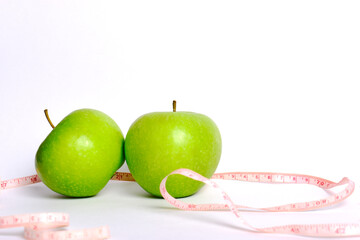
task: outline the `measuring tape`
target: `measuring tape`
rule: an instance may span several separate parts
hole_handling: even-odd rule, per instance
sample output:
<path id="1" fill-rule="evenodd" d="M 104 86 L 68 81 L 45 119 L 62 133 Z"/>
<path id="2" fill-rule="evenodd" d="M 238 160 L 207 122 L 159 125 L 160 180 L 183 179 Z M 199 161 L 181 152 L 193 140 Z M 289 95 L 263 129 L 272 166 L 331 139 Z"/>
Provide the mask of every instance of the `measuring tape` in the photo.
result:
<path id="1" fill-rule="evenodd" d="M 329 197 L 313 201 L 301 202 L 288 204 L 265 208 L 258 208 L 238 205 L 233 202 L 225 191 L 222 190 L 216 182 L 188 169 L 179 169 L 174 171 L 164 178 L 160 185 L 160 191 L 165 200 L 177 208 L 184 210 L 199 211 L 229 210 L 234 214 L 244 227 L 255 232 L 268 233 L 292 234 L 319 237 L 343 237 L 360 236 L 360 224 L 298 224 L 278 226 L 263 228 L 258 228 L 248 223 L 239 213 L 239 209 L 247 209 L 261 211 L 281 212 L 290 211 L 305 211 L 323 208 L 339 203 L 351 195 L 355 188 L 355 184 L 347 178 L 343 178 L 340 182 L 336 183 L 322 178 L 306 175 L 293 174 L 249 172 L 217 173 L 213 175 L 212 179 L 233 180 L 251 182 L 279 184 L 307 184 L 314 185 L 323 189 L 329 189 L 343 185 L 347 185 L 344 189 L 336 193 L 332 193 Z M 110 232 L 108 227 L 104 226 L 96 228 L 71 231 L 66 230 L 60 231 L 53 231 L 54 228 L 69 226 L 69 216 L 64 213 L 37 213 L 33 214 L 28 214 L 0 217 L 0 228 L 25 227 L 25 232 L 24 237 L 29 240 L 51 240 L 110 239 Z M 220 191 L 226 204 L 190 204 L 174 198 L 166 191 L 166 182 L 169 176 L 175 174 L 179 174 L 204 183 Z M 41 182 L 40 178 L 36 175 L 8 180 L 0 181 L 0 190 L 3 190 Z M 116 172 L 111 179 L 119 181 L 135 181 L 133 177 L 130 173 Z"/>
<path id="2" fill-rule="evenodd" d="M 79 230 L 73 231 L 52 231 L 47 229 L 65 227 L 69 225 L 69 218 L 68 214 L 62 213 L 38 213 L 34 214 L 29 214 L 0 217 L 0 228 L 25 227 L 24 237 L 29 240 L 49 240 L 82 239 L 108 239 L 110 236 L 109 228 L 105 226 L 96 228 Z"/>
<path id="3" fill-rule="evenodd" d="M 360 224 L 301 224 L 277 226 L 265 228 L 258 228 L 248 223 L 239 213 L 239 208 L 246 209 L 277 212 L 292 211 L 304 211 L 322 208 L 341 202 L 352 194 L 355 188 L 355 184 L 347 178 L 343 178 L 340 182 L 336 183 L 325 179 L 307 175 L 272 173 L 254 173 L 250 172 L 218 173 L 213 175 L 212 179 L 236 180 L 241 181 L 266 183 L 299 184 L 309 184 L 314 185 L 323 189 L 328 189 L 343 185 L 347 185 L 345 189 L 337 193 L 333 193 L 328 197 L 314 201 L 294 203 L 267 208 L 258 208 L 235 205 L 226 192 L 221 189 L 217 183 L 199 174 L 188 169 L 178 169 L 173 172 L 163 179 L 160 185 L 160 190 L 163 197 L 171 204 L 179 209 L 197 211 L 230 210 L 237 217 L 244 227 L 256 232 L 267 233 L 273 233 L 292 234 L 319 237 L 332 237 L 355 236 L 360 236 Z M 179 174 L 204 183 L 220 191 L 226 204 L 189 204 L 174 198 L 166 191 L 166 181 L 169 176 L 174 174 Z"/>

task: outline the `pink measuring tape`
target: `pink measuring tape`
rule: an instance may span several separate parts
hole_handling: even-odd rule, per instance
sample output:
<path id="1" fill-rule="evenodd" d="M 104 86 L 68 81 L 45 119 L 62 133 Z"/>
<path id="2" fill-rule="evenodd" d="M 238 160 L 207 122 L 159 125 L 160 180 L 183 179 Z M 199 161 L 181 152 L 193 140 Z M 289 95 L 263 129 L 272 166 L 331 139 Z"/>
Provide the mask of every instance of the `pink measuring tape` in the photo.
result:
<path id="1" fill-rule="evenodd" d="M 301 184 L 309 184 L 314 185 L 323 189 L 328 189 L 343 185 L 347 185 L 345 189 L 328 197 L 314 201 L 294 203 L 267 208 L 257 208 L 237 205 L 233 203 L 228 194 L 221 189 L 216 182 L 206 178 L 197 173 L 187 169 L 178 169 L 167 176 L 161 183 L 160 190 L 164 198 L 171 204 L 179 209 L 197 211 L 230 210 L 239 219 L 243 226 L 255 232 L 268 233 L 276 233 L 291 234 L 321 237 L 327 237 L 360 236 L 360 224 L 323 224 L 291 225 L 277 226 L 265 228 L 258 228 L 248 223 L 239 213 L 239 208 L 246 209 L 277 212 L 286 211 L 304 211 L 322 208 L 341 202 L 352 194 L 355 188 L 355 184 L 347 178 L 343 178 L 340 182 L 336 183 L 328 180 L 312 176 L 295 174 L 238 172 L 230 173 L 217 173 L 213 175 L 212 179 L 236 180 L 242 181 L 266 183 Z M 203 182 L 220 191 L 226 204 L 188 204 L 172 197 L 166 190 L 165 184 L 168 177 L 173 174 L 178 174 Z"/>
<path id="2" fill-rule="evenodd" d="M 343 178 L 340 182 L 336 183 L 325 179 L 307 175 L 292 174 L 270 173 L 243 172 L 225 173 L 215 173 L 211 179 L 232 180 L 263 183 L 282 184 L 307 184 L 314 185 L 323 189 L 330 189 L 338 186 L 345 185 L 344 189 L 325 198 L 313 201 L 295 203 L 265 208 L 257 208 L 238 205 L 234 204 L 226 192 L 223 191 L 216 182 L 188 169 L 178 169 L 171 173 L 163 179 L 160 185 L 160 191 L 165 200 L 177 208 L 185 210 L 198 211 L 229 210 L 234 214 L 244 227 L 255 232 L 291 234 L 319 237 L 343 237 L 360 236 L 360 224 L 327 224 L 287 225 L 262 228 L 258 228 L 248 223 L 239 213 L 239 209 L 245 209 L 276 212 L 293 211 L 305 211 L 323 208 L 339 203 L 351 195 L 355 188 L 355 184 L 347 178 Z M 0 217 L 0 228 L 25 227 L 25 232 L 24 237 L 29 240 L 69 240 L 92 239 L 110 239 L 110 232 L 107 226 L 97 228 L 72 231 L 53 231 L 54 228 L 69 226 L 69 216 L 65 213 L 36 213 L 28 214 Z M 166 181 L 169 176 L 175 174 L 179 174 L 204 183 L 220 191 L 225 202 L 224 204 L 190 204 L 174 198 L 166 191 Z M 40 182 L 41 181 L 37 175 L 8 180 L 0 181 L 0 190 L 18 187 Z M 116 172 L 110 180 L 127 181 L 135 181 L 130 173 Z"/>

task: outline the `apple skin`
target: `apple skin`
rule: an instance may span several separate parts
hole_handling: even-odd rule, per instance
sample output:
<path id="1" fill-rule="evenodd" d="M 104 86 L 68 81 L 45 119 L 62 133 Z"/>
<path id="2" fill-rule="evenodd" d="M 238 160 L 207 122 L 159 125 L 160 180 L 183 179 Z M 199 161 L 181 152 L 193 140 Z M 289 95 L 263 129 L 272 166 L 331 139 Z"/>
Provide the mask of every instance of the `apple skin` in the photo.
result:
<path id="1" fill-rule="evenodd" d="M 116 171 L 124 162 L 124 138 L 122 133 L 115 121 L 105 114 L 99 111 L 91 109 L 80 109 L 71 113 L 62 120 L 51 132 L 41 144 L 36 154 L 35 167 L 40 178 L 44 184 L 54 191 L 63 195 L 73 197 L 88 197 L 96 195 L 107 183 Z"/>
<path id="2" fill-rule="evenodd" d="M 161 197 L 159 187 L 163 178 L 173 171 L 180 168 L 187 168 L 199 173 L 204 176 L 210 178 L 215 171 L 220 160 L 222 143 L 219 130 L 214 122 L 208 117 L 202 114 L 190 112 L 155 112 L 146 114 L 138 118 L 130 127 L 126 136 L 125 143 L 125 158 L 130 171 L 138 184 L 145 190 L 154 196 Z M 167 190 L 173 196 L 178 198 L 192 195 L 198 191 L 204 184 L 194 180 L 178 175 L 169 176 L 167 183 Z"/>

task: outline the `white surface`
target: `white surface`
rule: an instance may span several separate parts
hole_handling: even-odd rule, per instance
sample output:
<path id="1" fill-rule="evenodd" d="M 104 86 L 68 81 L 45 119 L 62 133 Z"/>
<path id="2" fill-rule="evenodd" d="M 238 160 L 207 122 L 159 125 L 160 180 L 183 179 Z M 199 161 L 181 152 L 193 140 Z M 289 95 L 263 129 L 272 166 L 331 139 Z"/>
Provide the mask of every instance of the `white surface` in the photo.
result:
<path id="1" fill-rule="evenodd" d="M 357 163 L 360 158 L 360 70 L 360 26 L 359 3 L 355 1 L 108 1 L 6 1 L 0 1 L 0 177 L 6 179 L 34 174 L 34 156 L 38 146 L 51 130 L 43 115 L 43 109 L 47 108 L 55 124 L 73 110 L 85 107 L 95 108 L 109 114 L 119 125 L 125 134 L 132 122 L 142 114 L 154 111 L 171 111 L 171 100 L 178 100 L 178 110 L 199 112 L 208 115 L 218 124 L 223 140 L 223 152 L 218 171 L 269 171 L 311 174 L 338 181 L 345 175 L 359 182 Z M 1 192 L 0 203 L 1 215 L 43 211 L 64 211 L 70 213 L 72 229 L 109 224 L 114 239 L 167 239 L 166 233 L 175 238 L 219 239 L 221 235 L 233 239 L 288 239 L 289 236 L 259 235 L 235 229 L 232 214 L 220 212 L 210 213 L 186 212 L 175 210 L 162 200 L 149 198 L 135 183 L 110 183 L 98 196 L 88 199 L 65 199 L 53 193 L 42 184 Z M 266 226 L 275 224 L 343 221 L 358 222 L 359 189 L 343 204 L 328 210 L 285 214 L 243 213 L 252 223 Z M 264 189 L 236 191 L 242 184 L 238 183 L 230 189 L 237 203 L 246 195 L 248 203 L 255 202 L 266 206 L 270 197 L 261 195 Z M 19 239 L 20 229 L 0 231 L 0 239 Z M 319 193 L 310 187 L 303 191 L 311 197 Z M 198 194 L 205 201 L 209 201 L 207 189 Z M 275 197 L 289 192 L 274 188 Z"/>

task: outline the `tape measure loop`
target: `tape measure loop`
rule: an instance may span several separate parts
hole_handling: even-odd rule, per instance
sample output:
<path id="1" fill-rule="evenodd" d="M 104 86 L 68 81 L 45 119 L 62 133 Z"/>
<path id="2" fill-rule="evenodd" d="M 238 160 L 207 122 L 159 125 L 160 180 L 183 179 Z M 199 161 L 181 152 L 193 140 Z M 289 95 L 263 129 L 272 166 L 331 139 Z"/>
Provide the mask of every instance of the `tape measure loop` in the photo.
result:
<path id="1" fill-rule="evenodd" d="M 171 204 L 177 208 L 185 210 L 198 211 L 230 210 L 240 221 L 248 229 L 264 233 L 280 233 L 300 235 L 320 237 L 355 236 L 360 236 L 360 225 L 356 224 L 332 224 L 286 225 L 267 228 L 257 228 L 246 221 L 240 214 L 238 208 L 247 209 L 278 212 L 289 211 L 305 211 L 323 208 L 341 202 L 352 194 L 355 188 L 355 183 L 348 178 L 344 178 L 337 183 L 324 179 L 307 175 L 292 174 L 270 173 L 237 172 L 227 173 L 217 173 L 213 175 L 212 179 L 232 180 L 267 183 L 284 184 L 309 184 L 317 186 L 323 189 L 328 189 L 347 184 L 345 189 L 326 198 L 307 202 L 292 203 L 268 208 L 257 208 L 237 205 L 233 203 L 228 194 L 221 189 L 218 184 L 188 169 L 178 169 L 166 176 L 160 184 L 160 191 L 163 197 Z M 174 198 L 166 190 L 166 179 L 173 174 L 179 174 L 203 182 L 212 187 L 218 189 L 221 193 L 226 204 L 190 204 Z"/>
<path id="2" fill-rule="evenodd" d="M 178 169 L 171 173 L 163 179 L 160 185 L 160 191 L 163 197 L 171 204 L 177 208 L 185 210 L 198 211 L 230 210 L 245 228 L 253 231 L 265 233 L 281 233 L 320 237 L 360 236 L 360 224 L 330 224 L 288 225 L 263 228 L 257 228 L 246 221 L 240 214 L 240 209 L 280 212 L 283 211 L 305 211 L 327 207 L 338 203 L 349 197 L 354 191 L 355 187 L 355 183 L 348 178 L 344 178 L 337 183 L 318 177 L 307 175 L 279 173 L 253 172 L 245 172 L 217 173 L 213 175 L 212 179 L 208 179 L 199 174 L 188 169 Z M 293 203 L 267 208 L 257 208 L 238 205 L 234 203 L 226 192 L 222 190 L 218 184 L 212 180 L 213 179 L 230 180 L 277 184 L 308 184 L 317 186 L 325 190 L 344 185 L 346 185 L 342 191 L 332 194 L 328 197 L 312 201 Z M 25 227 L 25 238 L 29 240 L 42 240 L 40 239 L 53 240 L 108 239 L 111 233 L 106 225 L 98 228 L 67 231 L 52 231 L 56 228 L 68 226 L 69 222 L 69 216 L 64 213 L 36 213 L 32 214 L 19 215 L 0 217 L 0 228 Z M 196 204 L 186 203 L 172 197 L 166 190 L 166 179 L 173 174 L 180 174 L 198 181 L 204 182 L 208 185 L 220 191 L 225 202 L 224 204 Z M 18 187 L 41 182 L 39 175 L 32 175 L 32 176 L 0 181 L 0 190 Z M 110 180 L 129 181 L 136 181 L 130 173 L 116 172 Z"/>

